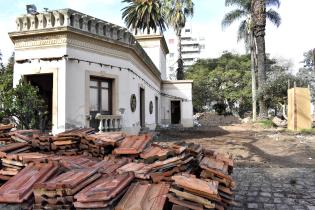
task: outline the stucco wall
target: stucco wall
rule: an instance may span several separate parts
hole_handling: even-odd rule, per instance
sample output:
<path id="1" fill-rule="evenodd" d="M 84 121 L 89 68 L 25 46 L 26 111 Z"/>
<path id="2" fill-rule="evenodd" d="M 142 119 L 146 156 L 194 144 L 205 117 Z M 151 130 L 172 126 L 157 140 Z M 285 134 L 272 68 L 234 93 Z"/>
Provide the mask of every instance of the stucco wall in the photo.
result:
<path id="1" fill-rule="evenodd" d="M 181 124 L 185 127 L 191 127 L 193 126 L 193 122 L 192 115 L 193 117 L 192 94 L 192 81 L 186 81 L 182 80 L 184 81 L 165 81 L 163 82 L 163 86 L 162 88 L 163 92 L 170 95 L 179 97 L 186 100 L 184 100 L 167 97 L 163 97 L 162 104 L 162 114 L 161 112 L 162 119 L 161 123 L 164 124 L 171 124 L 171 102 L 172 100 L 177 101 L 181 101 Z"/>
<path id="2" fill-rule="evenodd" d="M 64 91 L 61 91 L 66 89 L 66 80 L 65 61 L 45 61 L 31 60 L 30 63 L 26 62 L 21 64 L 15 62 L 14 69 L 14 74 L 13 83 L 15 87 L 18 84 L 20 79 L 25 75 L 40 74 L 45 74 L 49 73 L 53 74 L 53 80 L 54 78 L 53 87 L 53 117 L 52 121 L 53 125 L 53 132 L 56 133 L 64 130 L 66 121 L 65 115 L 66 107 L 66 95 Z M 58 57 L 65 54 L 66 50 L 66 46 L 54 47 L 43 47 L 41 48 L 35 48 L 15 49 L 15 60 L 33 59 L 49 57 Z"/>
<path id="3" fill-rule="evenodd" d="M 159 118 L 158 122 L 170 124 L 171 117 L 170 114 L 171 100 L 176 100 L 161 95 L 157 92 L 149 87 L 140 79 L 131 73 L 115 68 L 112 68 L 89 63 L 66 60 L 52 61 L 40 61 L 34 60 L 30 63 L 15 64 L 14 79 L 14 85 L 17 84 L 22 75 L 38 74 L 45 73 L 53 73 L 57 81 L 54 93 L 56 100 L 54 100 L 53 132 L 57 133 L 69 128 L 78 127 L 89 127 L 89 121 L 87 117 L 89 114 L 89 80 L 90 76 L 96 76 L 115 79 L 113 90 L 113 114 L 116 114 L 120 108 L 126 109 L 123 115 L 123 125 L 125 131 L 132 133 L 137 133 L 140 129 L 140 107 L 139 103 L 140 97 L 140 87 L 145 88 L 145 125 L 151 129 L 154 129 L 156 125 L 155 114 L 156 109 L 155 104 L 155 97 L 158 97 L 159 101 L 158 108 Z M 139 61 L 125 51 L 115 55 L 108 49 L 103 52 L 97 52 L 77 47 L 70 47 L 60 46 L 58 47 L 50 47 L 23 49 L 16 50 L 16 60 L 31 59 L 50 57 L 60 57 L 66 54 L 70 57 L 115 65 L 132 69 L 152 84 L 156 90 L 160 90 L 161 88 L 159 80 L 143 73 L 143 71 L 147 71 L 145 66 Z M 186 127 L 192 126 L 192 121 L 191 82 L 183 82 L 179 83 L 171 82 L 163 83 L 162 91 L 168 94 L 184 98 L 189 101 L 181 101 L 181 123 Z M 130 108 L 130 98 L 131 94 L 136 94 L 137 100 L 136 112 L 132 112 Z M 149 104 L 151 100 L 154 106 L 152 115 L 149 112 Z"/>
<path id="4" fill-rule="evenodd" d="M 145 121 L 146 127 L 153 129 L 155 128 L 155 106 L 152 114 L 149 113 L 149 104 L 151 100 L 154 104 L 155 96 L 160 97 L 158 93 L 148 86 L 147 86 L 145 82 L 131 73 L 114 67 L 102 66 L 95 64 L 91 64 L 84 62 L 68 61 L 67 64 L 66 88 L 67 92 L 67 106 L 66 110 L 67 116 L 67 123 L 75 125 L 85 122 L 83 126 L 89 126 L 89 122 L 86 120 L 86 116 L 89 115 L 89 88 L 88 90 L 90 76 L 95 76 L 114 79 L 113 90 L 113 114 L 116 114 L 120 108 L 125 110 L 123 114 L 123 126 L 126 131 L 134 133 L 140 131 L 140 87 L 145 89 Z M 111 55 L 109 51 L 102 53 L 97 53 L 73 47 L 68 49 L 68 56 L 91 61 L 98 62 L 107 63 L 114 66 L 118 66 L 131 69 L 153 85 L 155 89 L 160 90 L 159 80 L 153 81 L 142 72 L 146 71 L 141 63 L 136 61 L 131 62 L 133 58 L 127 53 L 121 52 L 120 57 Z M 130 108 L 130 98 L 132 94 L 135 94 L 137 99 L 137 104 L 136 111 L 132 112 Z"/>
<path id="5" fill-rule="evenodd" d="M 161 76 L 162 80 L 166 80 L 166 53 L 163 49 L 162 45 L 161 44 L 161 39 L 163 38 L 157 38 L 155 39 L 138 39 L 139 42 L 143 48 L 152 60 L 161 73 Z"/>

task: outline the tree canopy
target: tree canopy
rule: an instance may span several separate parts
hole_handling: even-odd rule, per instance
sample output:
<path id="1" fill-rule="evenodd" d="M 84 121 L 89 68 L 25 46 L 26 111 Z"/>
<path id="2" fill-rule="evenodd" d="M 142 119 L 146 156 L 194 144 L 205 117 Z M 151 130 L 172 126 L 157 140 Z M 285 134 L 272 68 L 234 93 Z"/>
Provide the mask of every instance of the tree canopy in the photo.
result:
<path id="1" fill-rule="evenodd" d="M 315 103 L 315 69 L 314 71 L 315 63 L 314 59 L 315 61 L 314 54 L 315 56 L 314 50 L 308 50 L 308 51 L 304 53 L 304 58 L 302 62 L 304 65 L 304 67 L 298 70 L 300 71 L 297 74 L 298 77 L 302 78 L 303 81 L 305 81 L 306 85 L 309 85 L 312 97 L 312 102 Z"/>
<path id="2" fill-rule="evenodd" d="M 195 111 L 203 111 L 204 106 L 210 106 L 216 104 L 227 104 L 227 111 L 236 113 L 242 116 L 244 113 L 250 109 L 251 99 L 251 85 L 250 81 L 251 77 L 250 68 L 250 55 L 239 55 L 228 52 L 225 52 L 220 58 L 212 59 L 200 60 L 186 72 L 186 79 L 194 79 L 193 94 L 193 102 Z"/>
<path id="3" fill-rule="evenodd" d="M 47 106 L 44 100 L 40 97 L 38 88 L 33 86 L 23 79 L 21 79 L 20 83 L 13 89 L 13 75 L 14 59 L 14 55 L 12 55 L 9 60 L 7 65 L 0 72 L 0 122 L 4 119 L 8 119 L 15 122 L 19 128 L 31 129 L 30 128 L 36 129 L 40 129 L 44 128 L 45 121 L 45 117 L 47 114 Z"/>
<path id="4" fill-rule="evenodd" d="M 159 28 L 162 32 L 166 30 L 166 25 L 167 27 L 165 12 L 162 6 L 162 2 L 159 0 L 123 0 L 122 3 L 128 3 L 128 5 L 122 9 L 123 13 L 122 12 L 122 17 L 124 20 L 127 27 L 131 29 L 135 29 L 136 34 L 138 29 L 142 31 L 146 31 L 149 35 L 151 29 L 152 30 L 157 31 Z"/>

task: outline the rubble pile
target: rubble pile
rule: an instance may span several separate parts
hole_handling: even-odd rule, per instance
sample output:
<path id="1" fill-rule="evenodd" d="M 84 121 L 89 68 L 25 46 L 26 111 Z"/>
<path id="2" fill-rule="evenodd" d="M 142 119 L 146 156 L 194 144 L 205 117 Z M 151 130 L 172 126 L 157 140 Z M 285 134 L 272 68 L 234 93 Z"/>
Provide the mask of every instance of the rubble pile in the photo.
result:
<path id="1" fill-rule="evenodd" d="M 129 136 L 121 132 L 105 133 L 95 133 L 93 129 L 75 129 L 55 136 L 51 136 L 35 132 L 34 135 L 19 131 L 19 138 L 26 142 L 11 143 L 0 148 L 1 167 L 0 172 L 0 178 L 4 184 L 0 187 L 0 204 L 11 205 L 18 205 L 22 209 L 114 209 L 118 210 L 127 209 L 153 209 L 157 210 L 170 209 L 223 209 L 235 204 L 233 190 L 235 183 L 230 176 L 233 170 L 233 161 L 231 156 L 204 149 L 199 145 L 191 143 L 179 142 L 171 144 L 152 142 L 152 136 L 148 134 Z"/>
<path id="2" fill-rule="evenodd" d="M 197 113 L 193 116 L 194 120 L 194 124 L 198 126 L 208 126 L 212 127 L 221 126 L 225 126 L 230 125 L 237 124 L 241 123 L 241 121 L 238 117 L 231 115 L 220 115 L 214 112 L 206 112 L 202 113 Z"/>

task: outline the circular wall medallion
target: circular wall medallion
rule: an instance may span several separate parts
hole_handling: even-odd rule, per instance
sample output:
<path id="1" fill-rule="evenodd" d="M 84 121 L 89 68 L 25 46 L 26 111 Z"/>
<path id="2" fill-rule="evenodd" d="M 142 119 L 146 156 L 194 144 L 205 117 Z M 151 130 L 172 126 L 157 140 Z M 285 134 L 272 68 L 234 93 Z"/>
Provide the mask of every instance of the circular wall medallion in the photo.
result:
<path id="1" fill-rule="evenodd" d="M 153 112 L 153 103 L 154 102 L 150 101 L 149 106 L 149 111 L 151 115 Z"/>
<path id="2" fill-rule="evenodd" d="M 136 95 L 134 94 L 132 94 L 130 100 L 130 107 L 132 112 L 135 112 L 136 108 L 136 103 L 137 105 L 136 99 Z"/>

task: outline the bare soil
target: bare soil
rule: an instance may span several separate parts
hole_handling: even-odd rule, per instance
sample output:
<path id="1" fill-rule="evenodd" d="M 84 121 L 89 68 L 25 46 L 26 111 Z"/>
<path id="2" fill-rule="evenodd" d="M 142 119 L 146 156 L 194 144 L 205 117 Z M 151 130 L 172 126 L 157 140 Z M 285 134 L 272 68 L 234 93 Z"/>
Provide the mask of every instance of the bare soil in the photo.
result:
<path id="1" fill-rule="evenodd" d="M 168 142 L 185 141 L 200 144 L 205 148 L 216 150 L 220 152 L 227 152 L 233 155 L 237 167 L 270 167 L 293 168 L 315 168 L 315 134 L 302 134 L 289 132 L 284 130 L 274 129 L 265 129 L 249 124 L 239 124 L 231 126 L 207 127 L 188 129 L 173 129 L 160 131 L 160 136 L 158 137 L 158 141 Z"/>

